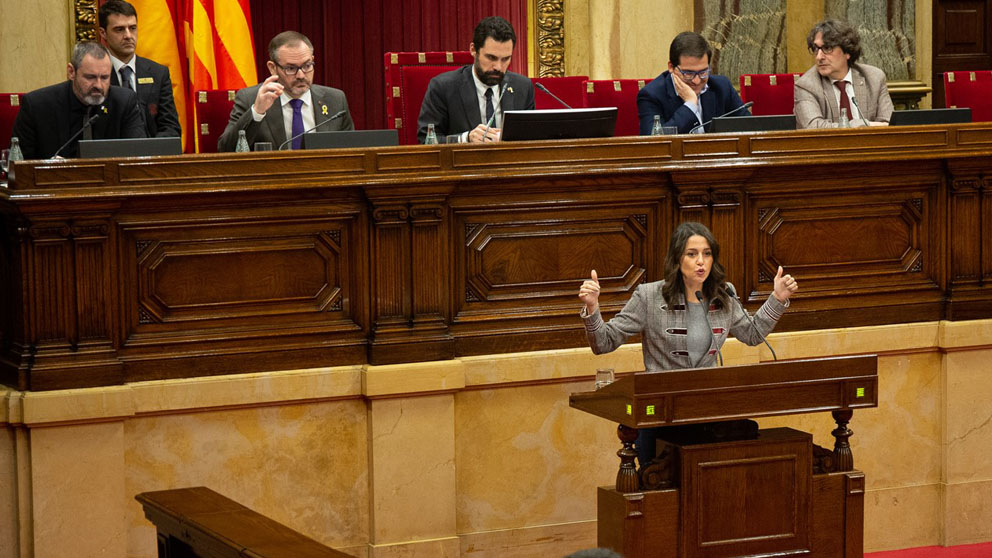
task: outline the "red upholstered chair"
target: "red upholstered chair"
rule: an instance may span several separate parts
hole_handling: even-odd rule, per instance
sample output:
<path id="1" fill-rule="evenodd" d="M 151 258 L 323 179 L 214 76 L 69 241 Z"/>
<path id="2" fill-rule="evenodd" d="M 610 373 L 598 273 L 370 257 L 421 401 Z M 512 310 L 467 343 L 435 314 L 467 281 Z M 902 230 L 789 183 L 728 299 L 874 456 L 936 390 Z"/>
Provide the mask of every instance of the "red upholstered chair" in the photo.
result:
<path id="1" fill-rule="evenodd" d="M 794 102 L 794 83 L 802 74 L 741 74 L 740 79 L 740 89 L 741 97 L 744 102 L 755 102 L 750 112 L 754 115 L 773 115 L 792 114 Z"/>
<path id="2" fill-rule="evenodd" d="M 992 121 L 992 71 L 954 71 L 944 73 L 945 104 L 949 108 L 971 108 L 973 122 Z"/>
<path id="3" fill-rule="evenodd" d="M 468 51 L 453 52 L 388 52 L 384 54 L 385 70 L 386 104 L 387 127 L 393 127 L 398 130 L 400 145 L 417 144 L 417 119 L 429 82 L 435 75 L 472 63 L 473 59 Z"/>
<path id="4" fill-rule="evenodd" d="M 584 82 L 588 80 L 588 76 L 566 76 L 564 77 L 545 77 L 531 78 L 535 84 L 540 83 L 572 108 L 580 108 L 584 106 Z M 559 109 L 564 108 L 554 98 L 543 92 L 535 90 L 535 109 Z"/>
<path id="5" fill-rule="evenodd" d="M 585 80 L 584 85 L 584 107 L 618 107 L 618 112 L 615 136 L 638 135 L 640 130 L 636 100 L 637 93 L 650 79 L 622 79 L 618 80 Z"/>
<path id="6" fill-rule="evenodd" d="M 234 103 L 236 90 L 222 89 L 224 90 L 200 90 L 195 92 L 195 113 L 197 125 L 197 153 L 216 153 L 218 141 L 227 125 Z"/>
<path id="7" fill-rule="evenodd" d="M 4 93 L 0 95 L 0 149 L 7 149 L 10 145 L 11 136 L 15 119 L 20 107 L 20 99 L 23 94 L 15 93 Z"/>

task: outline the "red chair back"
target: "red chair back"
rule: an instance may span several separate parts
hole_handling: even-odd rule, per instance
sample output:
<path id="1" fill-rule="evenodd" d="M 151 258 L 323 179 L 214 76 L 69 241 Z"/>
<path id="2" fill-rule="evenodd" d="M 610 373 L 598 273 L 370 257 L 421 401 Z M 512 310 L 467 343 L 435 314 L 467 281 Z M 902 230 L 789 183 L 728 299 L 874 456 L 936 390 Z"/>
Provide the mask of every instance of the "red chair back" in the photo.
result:
<path id="1" fill-rule="evenodd" d="M 9 148 L 13 128 L 16 117 L 20 107 L 20 99 L 23 94 L 15 93 L 4 93 L 0 95 L 0 149 L 5 149 Z"/>
<path id="2" fill-rule="evenodd" d="M 622 79 L 618 80 L 585 80 L 584 85 L 584 107 L 618 107 L 618 112 L 615 136 L 638 135 L 640 130 L 636 100 L 637 93 L 650 80 L 640 79 Z"/>
<path id="3" fill-rule="evenodd" d="M 236 90 L 222 89 L 224 90 L 200 90 L 195 92 L 195 113 L 197 125 L 197 153 L 213 153 L 217 152 L 219 138 L 223 133 L 228 123 L 234 104 Z"/>
<path id="4" fill-rule="evenodd" d="M 948 108 L 971 108 L 973 122 L 992 121 L 992 71 L 955 71 L 944 73 L 944 79 L 945 103 Z"/>
<path id="5" fill-rule="evenodd" d="M 474 61 L 469 51 L 453 52 L 388 52 L 384 54 L 385 70 L 386 104 L 387 127 L 393 127 L 398 130 L 400 145 L 417 144 L 417 121 L 422 103 L 430 80 L 438 74 L 455 69 Z"/>
<path id="6" fill-rule="evenodd" d="M 740 87 L 741 97 L 744 102 L 755 102 L 750 112 L 754 115 L 775 115 L 792 114 L 794 110 L 794 83 L 802 74 L 741 74 L 740 79 Z"/>
<path id="7" fill-rule="evenodd" d="M 572 108 L 579 108 L 584 107 L 584 82 L 588 80 L 588 76 L 566 76 L 564 77 L 545 77 L 531 78 L 535 84 L 540 83 Z M 535 90 L 535 109 L 560 109 L 565 108 L 547 93 Z"/>

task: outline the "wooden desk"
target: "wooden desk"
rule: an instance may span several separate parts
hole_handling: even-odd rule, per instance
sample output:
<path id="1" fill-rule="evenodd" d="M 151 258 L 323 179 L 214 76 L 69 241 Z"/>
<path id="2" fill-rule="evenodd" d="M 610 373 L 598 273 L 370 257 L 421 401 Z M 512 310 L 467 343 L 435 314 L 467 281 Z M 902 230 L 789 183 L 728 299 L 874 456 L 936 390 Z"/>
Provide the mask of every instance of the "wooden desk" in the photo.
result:
<path id="1" fill-rule="evenodd" d="M 158 158 L 17 163 L 15 185 L 0 192 L 0 382 L 22 389 L 45 390 L 164 378 L 361 363 L 383 364 L 585 345 L 575 292 L 592 267 L 599 271 L 606 314 L 620 309 L 638 283 L 660 279 L 669 233 L 679 221 L 696 220 L 709 224 L 722 246 L 721 260 L 746 304 L 753 310 L 769 295 L 777 265 L 784 265 L 803 285 L 777 331 L 992 317 L 992 123 L 967 125 L 680 136 L 471 145 L 412 146 L 358 150 L 217 154 Z"/>

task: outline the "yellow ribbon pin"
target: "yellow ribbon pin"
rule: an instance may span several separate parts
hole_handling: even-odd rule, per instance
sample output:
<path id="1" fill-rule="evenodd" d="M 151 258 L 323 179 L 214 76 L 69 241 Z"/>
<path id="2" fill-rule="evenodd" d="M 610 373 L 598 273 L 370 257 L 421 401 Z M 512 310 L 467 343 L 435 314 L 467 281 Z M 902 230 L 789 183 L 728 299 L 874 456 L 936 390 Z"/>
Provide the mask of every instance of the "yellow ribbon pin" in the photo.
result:
<path id="1" fill-rule="evenodd" d="M 104 107 L 101 107 L 104 114 L 107 114 L 108 112 L 108 108 L 107 110 L 106 106 L 102 106 Z"/>
<path id="2" fill-rule="evenodd" d="M 321 105 L 322 115 L 328 115 L 328 110 L 326 105 Z"/>
<path id="3" fill-rule="evenodd" d="M 508 87 L 507 89 L 512 95 L 514 92 L 514 91 L 512 87 Z"/>

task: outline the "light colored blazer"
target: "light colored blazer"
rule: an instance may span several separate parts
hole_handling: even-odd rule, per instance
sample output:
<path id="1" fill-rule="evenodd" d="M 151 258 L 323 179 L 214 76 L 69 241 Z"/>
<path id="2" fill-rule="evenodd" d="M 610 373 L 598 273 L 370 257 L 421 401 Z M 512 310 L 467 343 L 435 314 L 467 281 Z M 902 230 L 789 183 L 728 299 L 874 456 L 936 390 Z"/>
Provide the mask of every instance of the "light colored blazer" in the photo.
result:
<path id="1" fill-rule="evenodd" d="M 839 127 L 840 111 L 839 104 L 834 95 L 835 87 L 828 78 L 821 76 L 814 65 L 794 83 L 794 111 L 797 129 Z M 865 64 L 856 64 L 851 67 L 855 100 L 864 118 L 870 121 L 889 122 L 893 110 L 893 105 L 888 92 L 884 72 L 878 68 Z M 862 119 L 851 119 L 851 127 L 865 125 Z"/>
<path id="2" fill-rule="evenodd" d="M 687 315 L 684 294 L 672 305 L 667 304 L 662 296 L 663 281 L 639 285 L 621 312 L 605 324 L 598 309 L 593 315 L 587 315 L 584 305 L 579 315 L 583 318 L 588 341 L 595 355 L 613 351 L 633 335 L 642 334 L 642 354 L 646 371 L 674 370 L 692 368 L 688 350 L 688 332 Z M 753 321 L 737 301 L 730 300 L 728 305 L 719 309 L 711 305 L 708 316 L 715 340 L 707 353 L 697 367 L 716 366 L 717 352 L 729 335 L 750 346 L 759 345 L 772 330 L 788 306 L 770 296 L 754 315 Z M 735 292 L 731 284 L 727 283 L 728 291 Z"/>

